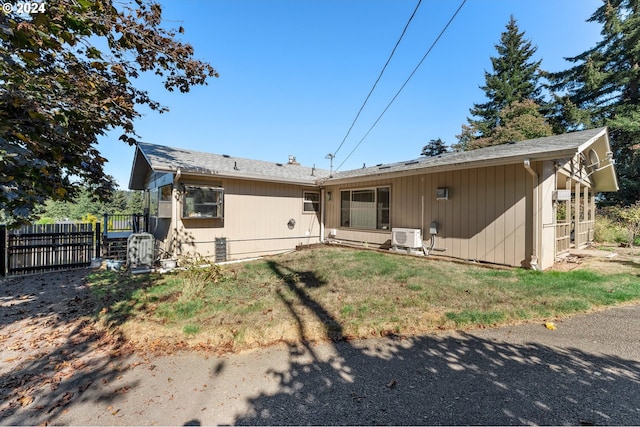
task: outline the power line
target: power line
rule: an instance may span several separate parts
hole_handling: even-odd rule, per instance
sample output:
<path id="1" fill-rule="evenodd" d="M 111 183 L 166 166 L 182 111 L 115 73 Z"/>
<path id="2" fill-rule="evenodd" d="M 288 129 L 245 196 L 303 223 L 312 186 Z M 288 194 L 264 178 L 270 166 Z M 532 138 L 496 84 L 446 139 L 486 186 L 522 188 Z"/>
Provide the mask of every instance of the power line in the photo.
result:
<path id="1" fill-rule="evenodd" d="M 339 146 L 331 156 L 333 158 L 338 152 L 341 148 L 345 142 L 359 117 L 364 108 L 382 76 L 406 32 L 408 27 L 415 15 L 421 3 L 421 0 L 419 0 L 414 10 L 404 28 L 391 53 L 376 80 L 367 96 L 359 110 L 346 134 L 343 139 Z"/>
<path id="2" fill-rule="evenodd" d="M 342 162 L 335 170 L 336 172 L 343 165 L 361 144 L 367 137 L 396 99 L 422 64 L 432 50 L 446 31 L 466 2 L 468 0 L 463 0 L 460 5 L 444 27 L 422 58 L 397 92 L 362 138 L 358 143 Z"/>

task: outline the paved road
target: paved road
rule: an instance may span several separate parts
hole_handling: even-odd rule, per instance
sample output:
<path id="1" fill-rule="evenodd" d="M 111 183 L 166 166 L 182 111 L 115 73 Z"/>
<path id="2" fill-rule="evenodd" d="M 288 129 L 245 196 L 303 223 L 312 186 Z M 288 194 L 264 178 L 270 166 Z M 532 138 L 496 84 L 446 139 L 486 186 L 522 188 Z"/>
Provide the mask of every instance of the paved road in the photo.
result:
<path id="1" fill-rule="evenodd" d="M 146 425 L 280 424 L 364 425 L 385 424 L 401 425 L 472 424 L 497 425 L 640 425 L 640 305 L 612 309 L 556 323 L 557 330 L 548 330 L 538 323 L 488 330 L 402 339 L 392 338 L 334 344 L 281 346 L 222 357 L 191 353 L 145 359 L 132 356 L 104 359 L 82 375 L 50 386 L 58 405 L 38 406 L 39 398 L 23 407 L 19 405 L 0 413 L 0 424 Z"/>

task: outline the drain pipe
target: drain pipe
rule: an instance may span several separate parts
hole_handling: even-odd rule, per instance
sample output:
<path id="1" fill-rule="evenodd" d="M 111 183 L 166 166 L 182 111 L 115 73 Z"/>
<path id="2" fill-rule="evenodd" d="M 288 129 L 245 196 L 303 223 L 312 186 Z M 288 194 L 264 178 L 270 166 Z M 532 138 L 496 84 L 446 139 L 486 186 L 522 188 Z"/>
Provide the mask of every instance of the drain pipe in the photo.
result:
<path id="1" fill-rule="evenodd" d="M 325 206 L 326 200 L 326 189 L 321 187 L 320 192 L 320 237 L 320 243 L 325 243 L 325 221 L 326 215 L 325 217 L 326 204 Z"/>
<path id="2" fill-rule="evenodd" d="M 175 194 L 172 194 L 172 202 L 175 206 L 174 213 L 174 217 L 172 218 L 173 224 L 173 235 L 171 241 L 176 242 L 177 241 L 176 237 L 178 233 L 178 221 L 180 213 L 180 198 L 176 196 L 179 194 L 178 185 L 182 173 L 180 167 L 178 167 L 173 181 Z M 177 253 L 177 248 L 172 244 L 171 251 L 172 257 L 175 257 Z"/>
<path id="3" fill-rule="evenodd" d="M 533 270 L 539 270 L 538 261 L 538 252 L 540 247 L 539 242 L 539 229 L 538 222 L 539 216 L 538 208 L 539 178 L 537 173 L 533 170 L 529 157 L 524 160 L 524 166 L 525 168 L 533 178 L 534 190 L 533 203 L 534 207 L 533 212 L 535 218 L 533 218 L 533 242 L 532 240 L 533 247 L 530 264 Z"/>

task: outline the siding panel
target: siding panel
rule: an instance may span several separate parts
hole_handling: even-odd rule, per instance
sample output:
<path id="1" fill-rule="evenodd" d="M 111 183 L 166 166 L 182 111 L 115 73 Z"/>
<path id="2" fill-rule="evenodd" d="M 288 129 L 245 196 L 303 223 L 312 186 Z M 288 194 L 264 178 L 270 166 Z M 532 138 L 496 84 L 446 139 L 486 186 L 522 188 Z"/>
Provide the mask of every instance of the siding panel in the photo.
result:
<path id="1" fill-rule="evenodd" d="M 486 168 L 478 169 L 477 177 L 478 189 L 478 197 L 477 199 L 478 203 L 476 212 L 477 218 L 477 234 L 478 238 L 477 245 L 477 260 L 487 260 L 487 250 L 486 241 L 487 227 L 486 220 L 487 198 L 487 193 L 486 189 L 487 185 L 486 176 Z"/>
<path id="2" fill-rule="evenodd" d="M 464 210 L 464 215 L 466 215 L 468 228 L 467 233 L 469 237 L 468 251 L 467 255 L 469 259 L 477 259 L 477 255 L 478 237 L 479 233 L 477 220 L 478 204 L 478 173 L 477 169 L 472 169 L 468 171 L 468 206 L 466 210 Z"/>
<path id="3" fill-rule="evenodd" d="M 365 243 L 382 245 L 389 242 L 391 235 L 390 230 L 357 230 L 339 227 L 340 203 L 339 189 L 369 188 L 386 185 L 391 186 L 391 215 L 392 227 L 422 228 L 425 241 L 430 241 L 429 225 L 434 221 L 438 223 L 439 229 L 434 248 L 446 250 L 435 254 L 511 265 L 522 265 L 527 249 L 527 201 L 525 195 L 527 173 L 519 164 L 434 173 L 383 180 L 374 180 L 360 184 L 356 187 L 330 187 L 326 189 L 333 192 L 333 200 L 327 202 L 326 229 L 337 228 L 337 240 L 359 244 Z M 436 200 L 437 187 L 448 187 L 450 192 L 449 200 Z"/>
<path id="4" fill-rule="evenodd" d="M 227 238 L 227 255 L 229 259 L 237 259 L 285 251 L 293 249 L 299 244 L 319 243 L 319 221 L 316 214 L 303 213 L 302 195 L 305 187 L 296 185 L 278 184 L 254 181 L 234 180 L 225 180 L 222 184 L 225 189 L 225 209 L 224 220 L 187 219 L 179 221 L 179 228 L 175 237 L 180 253 L 198 253 L 204 256 L 213 256 L 215 252 L 215 238 L 222 237 Z M 292 230 L 287 224 L 292 219 L 296 222 Z"/>
<path id="5" fill-rule="evenodd" d="M 516 178 L 515 173 L 515 165 L 505 165 L 505 187 L 504 198 L 505 212 L 504 235 L 504 263 L 510 265 L 515 265 L 516 261 L 515 254 L 515 234 L 516 230 L 515 225 L 515 213 L 516 209 L 515 204 L 515 182 Z"/>
<path id="6" fill-rule="evenodd" d="M 523 169 L 525 168 L 516 166 L 515 193 L 516 204 L 515 209 L 515 233 L 514 246 L 515 260 L 514 265 L 526 266 L 526 260 L 525 260 L 527 248 L 526 231 L 526 209 L 527 205 L 526 200 L 526 182 L 528 173 Z"/>
<path id="7" fill-rule="evenodd" d="M 496 223 L 495 219 L 497 209 L 495 203 L 495 187 L 496 183 L 495 174 L 495 168 L 487 168 L 486 173 L 486 203 L 485 207 L 486 217 L 485 217 L 487 226 L 486 229 L 485 242 L 486 260 L 490 262 L 496 262 L 495 247 Z"/>

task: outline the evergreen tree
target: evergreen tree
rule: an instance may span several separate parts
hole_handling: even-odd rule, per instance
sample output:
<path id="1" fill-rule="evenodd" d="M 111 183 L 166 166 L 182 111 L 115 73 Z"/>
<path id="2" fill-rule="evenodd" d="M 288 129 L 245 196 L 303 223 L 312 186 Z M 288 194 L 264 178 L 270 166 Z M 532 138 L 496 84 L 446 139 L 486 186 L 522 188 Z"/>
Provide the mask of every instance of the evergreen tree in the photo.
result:
<path id="1" fill-rule="evenodd" d="M 476 104 L 470 110 L 472 117 L 467 119 L 469 125 L 463 125 L 461 134 L 457 136 L 459 143 L 453 147 L 457 150 L 464 150 L 478 147 L 471 142 L 479 138 L 489 138 L 484 145 L 492 145 L 500 142 L 492 140 L 494 130 L 499 126 L 505 126 L 505 118 L 500 115 L 503 109 L 517 102 L 532 100 L 540 106 L 542 102 L 540 78 L 542 72 L 540 67 L 541 61 L 534 61 L 530 60 L 538 49 L 532 43 L 524 38 L 524 32 L 520 32 L 515 19 L 512 15 L 510 20 L 501 36 L 500 42 L 496 47 L 499 56 L 490 58 L 493 69 L 491 73 L 485 71 L 485 85 L 480 87 L 485 93 L 487 99 L 486 103 Z"/>
<path id="2" fill-rule="evenodd" d="M 467 149 L 469 150 L 488 146 L 520 141 L 554 135 L 553 128 L 541 113 L 539 105 L 531 100 L 525 100 L 512 103 L 507 106 L 500 112 L 499 116 L 501 124 L 493 129 L 490 136 L 474 139 L 470 139 L 467 143 Z"/>
<path id="3" fill-rule="evenodd" d="M 602 40 L 594 47 L 568 60 L 576 65 L 569 69 L 551 76 L 551 90 L 567 92 L 557 97 L 555 122 L 564 124 L 570 128 L 601 126 L 605 125 L 609 128 L 620 188 L 619 192 L 603 194 L 603 204 L 629 205 L 640 199 L 640 151 L 638 143 L 640 139 L 640 0 L 608 0 L 594 12 L 588 21 L 602 24 Z"/>
<path id="4" fill-rule="evenodd" d="M 82 187 L 81 192 L 70 205 L 70 209 L 71 219 L 77 221 L 81 221 L 83 217 L 94 216 L 101 219 L 106 209 L 104 202 L 99 201 L 95 195 L 95 191 L 93 189 L 86 187 Z"/>
<path id="5" fill-rule="evenodd" d="M 144 212 L 144 200 L 143 191 L 128 191 L 127 194 L 126 212 L 133 214 L 140 214 Z"/>
<path id="6" fill-rule="evenodd" d="M 52 199 L 48 199 L 44 205 L 39 213 L 39 220 L 43 220 L 45 218 L 51 219 L 55 222 L 60 221 L 71 219 L 71 203 L 64 201 L 56 201 Z"/>
<path id="7" fill-rule="evenodd" d="M 425 156 L 430 157 L 436 156 L 447 152 L 448 149 L 445 143 L 440 137 L 436 139 L 431 139 L 428 144 L 423 147 L 422 150 L 421 155 Z"/>
<path id="8" fill-rule="evenodd" d="M 106 211 L 111 214 L 117 214 L 126 213 L 127 201 L 127 192 L 122 190 L 117 190 L 113 192 L 113 196 L 110 201 L 106 205 Z"/>

